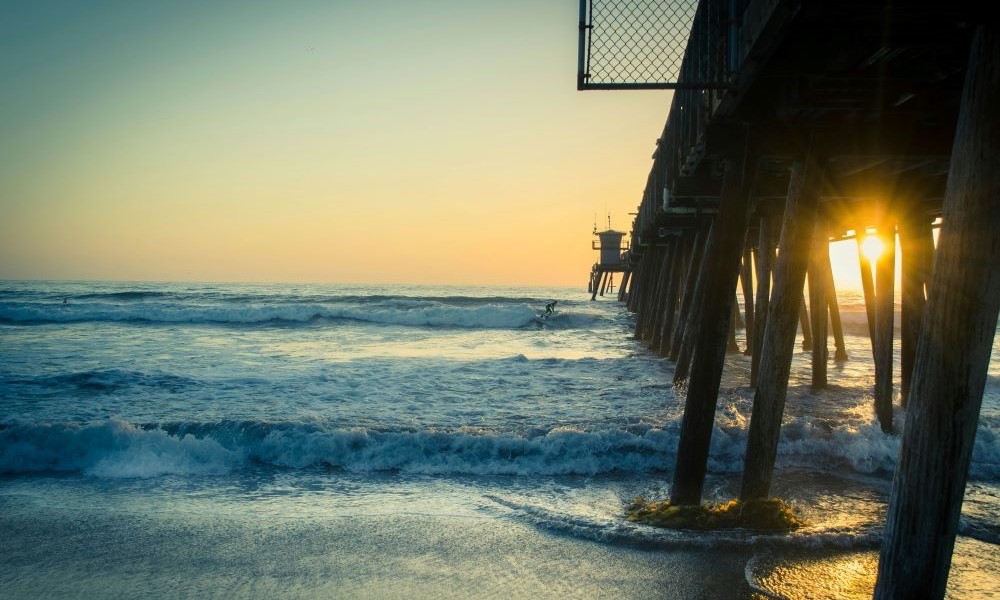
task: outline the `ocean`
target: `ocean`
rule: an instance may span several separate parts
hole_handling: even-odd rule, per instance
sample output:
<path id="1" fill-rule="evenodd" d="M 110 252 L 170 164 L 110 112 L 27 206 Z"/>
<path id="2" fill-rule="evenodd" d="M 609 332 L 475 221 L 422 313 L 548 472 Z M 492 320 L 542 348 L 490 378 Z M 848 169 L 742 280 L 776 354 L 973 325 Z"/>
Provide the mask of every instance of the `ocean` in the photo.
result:
<path id="1" fill-rule="evenodd" d="M 808 386 L 809 353 L 797 350 L 772 493 L 787 500 L 809 524 L 790 534 L 667 531 L 627 522 L 624 508 L 636 497 L 668 497 L 685 392 L 670 385 L 673 366 L 632 339 L 634 317 L 611 298 L 592 302 L 581 288 L 540 288 L 0 281 L 0 594 L 5 598 L 237 597 L 772 598 L 870 598 L 899 437 L 882 434 L 872 411 L 873 366 L 858 296 L 842 295 L 849 361 L 830 365 L 831 392 L 813 393 Z M 953 599 L 1000 596 L 1000 444 L 1000 352 L 993 352 L 948 591 Z M 712 438 L 706 501 L 722 501 L 737 496 L 752 395 L 740 373 L 750 359 L 731 355 Z M 544 316 L 544 305 L 557 299 L 555 314 Z"/>

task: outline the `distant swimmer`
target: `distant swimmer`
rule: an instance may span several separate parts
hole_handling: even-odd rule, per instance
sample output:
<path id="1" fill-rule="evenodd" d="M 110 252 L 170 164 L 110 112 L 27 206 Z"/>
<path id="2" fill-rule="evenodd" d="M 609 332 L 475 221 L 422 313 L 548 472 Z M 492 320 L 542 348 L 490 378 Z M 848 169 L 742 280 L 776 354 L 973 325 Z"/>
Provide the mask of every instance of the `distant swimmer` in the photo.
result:
<path id="1" fill-rule="evenodd" d="M 64 298 L 62 304 L 67 304 L 68 302 L 68 298 Z"/>
<path id="2" fill-rule="evenodd" d="M 546 304 L 545 308 L 545 312 L 548 316 L 548 314 L 552 314 L 554 311 L 556 303 L 557 305 L 557 300 L 554 300 Z"/>

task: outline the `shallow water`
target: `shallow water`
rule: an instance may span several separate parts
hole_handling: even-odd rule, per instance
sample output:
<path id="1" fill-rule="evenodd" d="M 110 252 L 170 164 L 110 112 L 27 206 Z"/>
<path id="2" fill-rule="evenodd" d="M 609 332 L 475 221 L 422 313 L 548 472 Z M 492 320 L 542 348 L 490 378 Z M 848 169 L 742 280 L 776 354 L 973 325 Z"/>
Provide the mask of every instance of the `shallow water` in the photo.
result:
<path id="1" fill-rule="evenodd" d="M 504 595 L 520 597 L 654 597 L 671 588 L 706 597 L 748 597 L 757 592 L 805 599 L 818 570 L 843 597 L 870 595 L 898 437 L 884 436 L 872 416 L 870 351 L 859 306 L 845 306 L 850 362 L 830 365 L 834 391 L 815 395 L 808 390 L 808 353 L 797 354 L 782 437 L 774 492 L 789 501 L 811 525 L 793 534 L 667 532 L 626 522 L 623 509 L 635 496 L 665 497 L 669 492 L 684 395 L 670 388 L 671 364 L 648 353 L 631 338 L 632 317 L 615 301 L 592 302 L 578 289 L 540 289 L 4 282 L 0 286 L 0 520 L 7 535 L 0 547 L 0 586 L 14 597 L 74 595 L 118 596 L 207 594 L 369 597 Z M 1000 463 L 995 435 L 1000 422 L 1000 364 L 993 357 L 949 589 L 954 598 L 1000 592 L 1000 575 L 993 559 L 1000 536 Z M 751 397 L 744 384 L 727 387 L 719 399 L 706 499 L 725 500 L 737 493 Z M 541 319 L 542 307 L 559 298 L 556 315 Z M 731 357 L 731 368 L 739 370 L 745 357 Z"/>

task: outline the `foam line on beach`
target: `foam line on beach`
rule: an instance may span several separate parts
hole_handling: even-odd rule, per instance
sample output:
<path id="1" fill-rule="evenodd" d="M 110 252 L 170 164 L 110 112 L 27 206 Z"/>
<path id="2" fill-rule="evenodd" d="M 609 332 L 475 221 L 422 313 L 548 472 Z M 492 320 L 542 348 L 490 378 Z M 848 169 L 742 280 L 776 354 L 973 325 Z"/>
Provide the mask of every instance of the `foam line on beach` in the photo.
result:
<path id="1" fill-rule="evenodd" d="M 696 531 L 659 528 L 627 521 L 623 514 L 610 516 L 605 519 L 561 511 L 531 503 L 487 494 L 486 499 L 510 510 L 511 517 L 537 527 L 567 535 L 599 542 L 667 548 L 731 549 L 740 548 L 868 549 L 877 547 L 881 540 L 881 528 L 869 526 L 852 527 L 816 525 L 788 533 L 777 533 L 738 529 L 711 531 Z"/>

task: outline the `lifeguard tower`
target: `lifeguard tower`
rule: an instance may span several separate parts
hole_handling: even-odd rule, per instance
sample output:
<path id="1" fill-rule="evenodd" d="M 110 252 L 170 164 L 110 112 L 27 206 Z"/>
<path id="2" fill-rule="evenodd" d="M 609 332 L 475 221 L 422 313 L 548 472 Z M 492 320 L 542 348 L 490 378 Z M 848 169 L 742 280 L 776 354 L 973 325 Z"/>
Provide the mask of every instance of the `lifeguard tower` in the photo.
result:
<path id="1" fill-rule="evenodd" d="M 628 262 L 623 255 L 628 249 L 627 244 L 623 245 L 623 239 L 625 232 L 611 229 L 610 217 L 608 217 L 608 230 L 597 231 L 596 224 L 593 233 L 598 239 L 592 241 L 592 248 L 600 252 L 599 261 L 593 265 L 589 281 L 588 290 L 592 295 L 592 300 L 596 300 L 598 294 L 604 297 L 605 291 L 614 292 L 613 274 L 617 272 L 628 273 Z M 620 287 L 624 288 L 625 283 L 624 278 Z"/>

